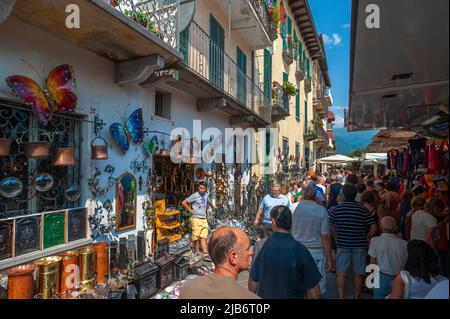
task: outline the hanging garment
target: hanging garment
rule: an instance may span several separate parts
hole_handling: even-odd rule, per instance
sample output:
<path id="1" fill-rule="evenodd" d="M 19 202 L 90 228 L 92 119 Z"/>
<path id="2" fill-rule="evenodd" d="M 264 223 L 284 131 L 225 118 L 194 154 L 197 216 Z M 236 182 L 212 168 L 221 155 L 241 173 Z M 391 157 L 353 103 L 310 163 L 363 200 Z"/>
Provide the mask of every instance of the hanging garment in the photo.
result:
<path id="1" fill-rule="evenodd" d="M 396 170 L 400 172 L 402 171 L 403 161 L 403 156 L 401 152 L 399 151 L 397 151 L 396 154 Z"/>
<path id="2" fill-rule="evenodd" d="M 434 142 L 430 147 L 428 165 L 428 173 L 431 174 L 435 174 L 438 170 L 438 163 L 439 151 Z"/>
<path id="3" fill-rule="evenodd" d="M 403 158 L 403 162 L 402 169 L 401 171 L 403 175 L 406 175 L 408 171 L 408 167 L 409 161 L 408 151 L 406 150 L 404 150 L 402 154 Z"/>
<path id="4" fill-rule="evenodd" d="M 429 158 L 430 146 L 428 145 L 427 144 L 425 148 L 424 161 L 424 168 L 426 168 L 427 170 L 429 163 Z"/>
<path id="5" fill-rule="evenodd" d="M 392 169 L 391 168 L 391 154 L 390 150 L 387 154 L 387 160 L 386 164 L 388 165 L 386 165 L 388 170 Z"/>

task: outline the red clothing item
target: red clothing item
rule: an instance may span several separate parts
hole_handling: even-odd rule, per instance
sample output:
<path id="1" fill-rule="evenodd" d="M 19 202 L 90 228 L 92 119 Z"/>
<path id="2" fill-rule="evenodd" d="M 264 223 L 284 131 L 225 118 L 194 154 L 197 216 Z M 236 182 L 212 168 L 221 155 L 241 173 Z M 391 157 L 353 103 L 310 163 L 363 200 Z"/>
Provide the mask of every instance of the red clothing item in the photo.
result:
<path id="1" fill-rule="evenodd" d="M 437 148 L 435 143 L 433 143 L 430 147 L 429 151 L 428 160 L 428 172 L 429 174 L 433 174 L 437 172 L 438 170 L 439 162 L 438 164 L 439 156 L 439 149 Z"/>

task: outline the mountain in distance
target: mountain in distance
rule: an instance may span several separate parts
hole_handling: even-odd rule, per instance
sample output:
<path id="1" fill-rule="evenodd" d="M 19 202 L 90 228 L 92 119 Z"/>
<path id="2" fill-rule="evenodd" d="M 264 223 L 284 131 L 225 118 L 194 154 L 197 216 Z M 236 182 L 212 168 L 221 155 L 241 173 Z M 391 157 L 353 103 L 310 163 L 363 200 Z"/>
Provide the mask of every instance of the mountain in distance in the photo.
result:
<path id="1" fill-rule="evenodd" d="M 333 133 L 336 138 L 336 146 L 337 148 L 336 153 L 338 154 L 347 155 L 356 150 L 366 148 L 371 142 L 373 136 L 379 132 L 377 130 L 371 131 L 367 131 L 347 132 L 347 128 L 334 128 Z"/>

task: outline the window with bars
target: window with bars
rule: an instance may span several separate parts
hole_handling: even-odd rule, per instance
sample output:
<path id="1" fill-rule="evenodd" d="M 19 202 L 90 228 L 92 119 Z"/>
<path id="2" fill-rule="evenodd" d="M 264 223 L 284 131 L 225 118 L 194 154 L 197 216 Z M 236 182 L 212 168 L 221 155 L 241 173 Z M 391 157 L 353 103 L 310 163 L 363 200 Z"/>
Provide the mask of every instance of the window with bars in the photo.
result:
<path id="1" fill-rule="evenodd" d="M 81 134 L 80 119 L 76 116 L 64 113 L 64 116 L 54 115 L 50 121 L 45 125 L 39 123 L 29 108 L 23 105 L 14 105 L 0 102 L 0 138 L 12 140 L 9 152 L 0 158 L 0 181 L 11 181 L 12 183 L 0 183 L 0 219 L 35 213 L 39 213 L 79 207 L 80 181 L 80 152 Z M 55 166 L 53 162 L 53 154 L 57 148 L 70 148 L 74 150 L 75 158 L 75 166 Z M 53 136 L 50 148 L 49 156 L 35 158 L 26 153 L 27 143 L 39 141 L 50 141 L 49 136 Z"/>

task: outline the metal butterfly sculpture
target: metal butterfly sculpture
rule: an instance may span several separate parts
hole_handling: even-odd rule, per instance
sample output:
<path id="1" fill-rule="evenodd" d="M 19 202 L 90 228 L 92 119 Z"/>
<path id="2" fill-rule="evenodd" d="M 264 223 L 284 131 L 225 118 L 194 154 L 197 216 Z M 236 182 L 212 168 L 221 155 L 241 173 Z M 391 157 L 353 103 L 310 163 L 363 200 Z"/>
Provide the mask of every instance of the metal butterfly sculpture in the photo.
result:
<path id="1" fill-rule="evenodd" d="M 141 107 L 132 113 L 125 123 L 113 123 L 110 127 L 110 132 L 114 140 L 118 145 L 120 149 L 124 154 L 128 151 L 130 144 L 130 140 L 135 143 L 142 143 L 144 135 L 143 118 L 143 111 Z"/>
<path id="2" fill-rule="evenodd" d="M 19 75 L 10 76 L 5 79 L 6 83 L 19 98 L 26 104 L 31 105 L 39 122 L 46 124 L 52 117 L 54 112 L 69 112 L 75 110 L 77 103 L 77 98 L 74 93 L 75 87 L 75 80 L 73 71 L 71 66 L 67 64 L 63 64 L 53 69 L 49 74 L 45 82 L 44 88 L 42 88 L 33 80 L 25 76 Z M 30 65 L 36 73 L 39 73 Z"/>

